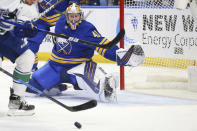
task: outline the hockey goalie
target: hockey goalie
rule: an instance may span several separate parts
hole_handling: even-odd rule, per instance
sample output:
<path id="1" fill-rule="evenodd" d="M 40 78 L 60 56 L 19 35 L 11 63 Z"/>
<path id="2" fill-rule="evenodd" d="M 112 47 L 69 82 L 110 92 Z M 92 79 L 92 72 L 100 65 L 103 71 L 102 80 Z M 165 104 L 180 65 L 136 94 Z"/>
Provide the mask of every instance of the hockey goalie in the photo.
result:
<path id="1" fill-rule="evenodd" d="M 118 65 L 127 66 L 137 66 L 143 62 L 145 58 L 144 51 L 140 45 L 131 45 L 124 49 L 121 49 L 117 46 L 107 49 L 102 48 L 83 44 L 79 42 L 75 42 L 56 37 L 53 41 L 54 41 L 54 45 L 50 59 L 48 63 L 33 73 L 32 77 L 30 80 L 30 84 L 39 89 L 50 95 L 57 95 L 66 89 L 66 86 L 62 85 L 62 83 L 68 83 L 72 84 L 75 90 L 80 90 L 84 91 L 87 97 L 91 96 L 90 97 L 99 101 L 110 102 L 116 101 L 117 97 L 116 94 L 116 90 L 119 85 L 118 79 L 114 75 L 109 73 L 102 68 L 97 63 L 92 60 L 95 50 L 102 56 L 112 61 L 116 61 Z M 60 18 L 56 24 L 55 33 L 78 38 L 81 39 L 96 43 L 99 45 L 108 44 L 109 40 L 101 35 L 98 31 L 94 25 L 84 19 L 82 9 L 76 4 L 74 3 L 67 8 L 65 16 L 60 17 Z M 27 92 L 34 92 L 28 89 Z"/>
<path id="2" fill-rule="evenodd" d="M 53 96 L 61 94 L 61 92 L 67 90 L 68 85 L 64 83 L 68 83 L 72 84 L 75 90 L 79 90 L 83 92 L 87 97 L 94 99 L 98 101 L 107 102 L 117 102 L 117 96 L 116 92 L 119 87 L 119 78 L 117 74 L 115 73 L 108 72 L 104 69 L 97 63 L 91 60 L 82 63 L 75 67 L 68 70 L 64 68 L 59 72 L 57 68 L 57 66 L 52 66 L 52 65 L 48 63 L 33 73 L 32 77 L 30 80 L 30 84 L 49 95 Z M 119 65 L 133 67 L 139 66 L 144 60 L 145 58 L 144 52 L 141 46 L 139 45 L 133 45 L 128 48 L 123 49 L 121 48 L 117 50 L 116 51 L 116 57 L 117 65 Z M 35 93 L 35 92 L 29 89 L 28 88 L 27 92 Z"/>

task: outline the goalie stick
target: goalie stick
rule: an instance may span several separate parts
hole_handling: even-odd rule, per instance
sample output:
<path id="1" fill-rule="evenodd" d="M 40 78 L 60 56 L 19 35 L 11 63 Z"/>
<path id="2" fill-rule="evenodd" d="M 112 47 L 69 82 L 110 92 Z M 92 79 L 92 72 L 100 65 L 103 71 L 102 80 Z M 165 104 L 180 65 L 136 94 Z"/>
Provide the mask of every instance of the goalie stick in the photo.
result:
<path id="1" fill-rule="evenodd" d="M 17 78 L 7 71 L 0 67 L 0 71 L 11 77 L 15 80 L 23 84 L 28 88 L 29 88 L 34 91 L 43 96 L 49 99 L 59 105 L 68 110 L 72 112 L 75 112 L 84 110 L 92 108 L 97 106 L 97 101 L 95 100 L 91 100 L 87 102 L 80 105 L 74 106 L 68 106 L 55 99 L 52 97 L 51 97 L 45 93 L 41 91 L 29 84 L 18 78 Z"/>
<path id="2" fill-rule="evenodd" d="M 73 37 L 69 37 L 64 35 L 58 34 L 42 29 L 40 29 L 38 28 L 37 30 L 43 33 L 44 33 L 54 36 L 66 39 L 70 41 L 77 42 L 88 45 L 95 46 L 93 47 L 98 47 L 108 49 L 112 48 L 114 46 L 119 43 L 122 38 L 123 38 L 125 34 L 125 30 L 123 29 L 120 30 L 120 31 L 113 40 L 108 43 L 104 45 L 100 45 L 96 43 L 88 41 L 77 39 L 79 38 Z M 0 18 L 0 22 L 1 21 L 17 26 L 21 28 L 25 28 L 24 27 L 22 24 L 15 22 L 7 20 Z"/>

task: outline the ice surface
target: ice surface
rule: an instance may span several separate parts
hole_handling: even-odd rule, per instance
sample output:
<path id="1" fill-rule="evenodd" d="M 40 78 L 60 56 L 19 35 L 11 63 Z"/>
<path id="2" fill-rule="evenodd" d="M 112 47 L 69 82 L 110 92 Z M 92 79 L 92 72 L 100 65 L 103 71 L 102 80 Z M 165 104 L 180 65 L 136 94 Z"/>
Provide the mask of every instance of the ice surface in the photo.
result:
<path id="1" fill-rule="evenodd" d="M 132 92 L 127 90 L 123 91 L 118 90 L 118 103 L 114 103 L 108 104 L 99 102 L 97 107 L 95 108 L 79 112 L 71 112 L 61 107 L 55 103 L 47 99 L 42 97 L 34 96 L 27 97 L 28 101 L 36 106 L 36 113 L 34 116 L 12 117 L 8 117 L 6 113 L 8 109 L 7 107 L 9 94 L 9 88 L 12 84 L 12 79 L 0 72 L 0 97 L 1 95 L 0 104 L 0 131 L 75 131 L 79 130 L 74 126 L 74 122 L 77 121 L 81 123 L 82 125 L 81 131 L 197 131 L 197 125 L 196 123 L 197 119 L 197 101 L 181 98 L 175 98 L 163 96 L 155 95 L 149 95 L 142 93 L 138 93 Z M 67 91 L 63 92 L 63 94 L 59 96 L 53 97 L 67 105 L 75 105 L 80 104 L 89 100 L 89 98 L 86 98 L 82 92 L 70 89 Z M 3 68 L 12 73 L 13 68 L 12 64 L 7 61 L 3 63 Z M 107 68 L 108 65 L 102 65 Z M 129 85 L 128 83 L 125 84 Z"/>

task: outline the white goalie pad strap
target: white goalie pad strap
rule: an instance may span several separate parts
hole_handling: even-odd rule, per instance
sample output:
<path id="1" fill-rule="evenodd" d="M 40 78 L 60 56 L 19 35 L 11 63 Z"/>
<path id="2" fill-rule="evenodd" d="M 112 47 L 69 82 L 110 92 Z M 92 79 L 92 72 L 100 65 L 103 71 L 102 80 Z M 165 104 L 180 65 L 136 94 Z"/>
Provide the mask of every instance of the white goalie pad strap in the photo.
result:
<path id="1" fill-rule="evenodd" d="M 174 8 L 182 10 L 184 10 L 187 6 L 189 2 L 189 0 L 175 0 L 174 7 Z"/>
<path id="2" fill-rule="evenodd" d="M 15 64 L 16 62 L 16 66 L 15 68 L 21 72 L 28 72 L 30 73 L 34 63 L 35 58 L 35 54 L 29 49 L 27 50 L 21 55 L 16 59 Z"/>

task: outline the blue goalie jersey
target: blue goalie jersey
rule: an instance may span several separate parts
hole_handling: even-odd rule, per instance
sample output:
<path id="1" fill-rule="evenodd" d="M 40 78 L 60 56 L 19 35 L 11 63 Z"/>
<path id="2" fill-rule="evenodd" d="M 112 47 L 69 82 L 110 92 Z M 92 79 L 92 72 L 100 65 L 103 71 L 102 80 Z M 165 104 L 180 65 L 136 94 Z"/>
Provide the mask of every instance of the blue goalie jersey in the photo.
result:
<path id="1" fill-rule="evenodd" d="M 115 61 L 115 51 L 119 48 L 115 46 L 114 48 L 106 50 L 106 49 L 101 48 L 92 46 L 77 42 L 73 42 L 65 39 L 59 38 L 57 38 L 54 44 L 53 50 L 50 58 L 53 62 L 61 64 L 79 64 L 89 60 L 93 57 L 95 49 L 100 55 L 101 55 L 111 60 Z M 106 44 L 110 41 L 106 38 L 101 36 L 101 35 L 97 30 L 94 25 L 84 20 L 82 20 L 82 21 L 76 29 L 77 30 L 72 30 L 68 25 L 66 22 L 66 17 L 62 16 L 57 22 L 56 24 L 55 33 L 65 35 L 69 37 L 74 37 L 78 38 L 82 40 L 93 42 L 102 45 L 102 44 Z"/>

